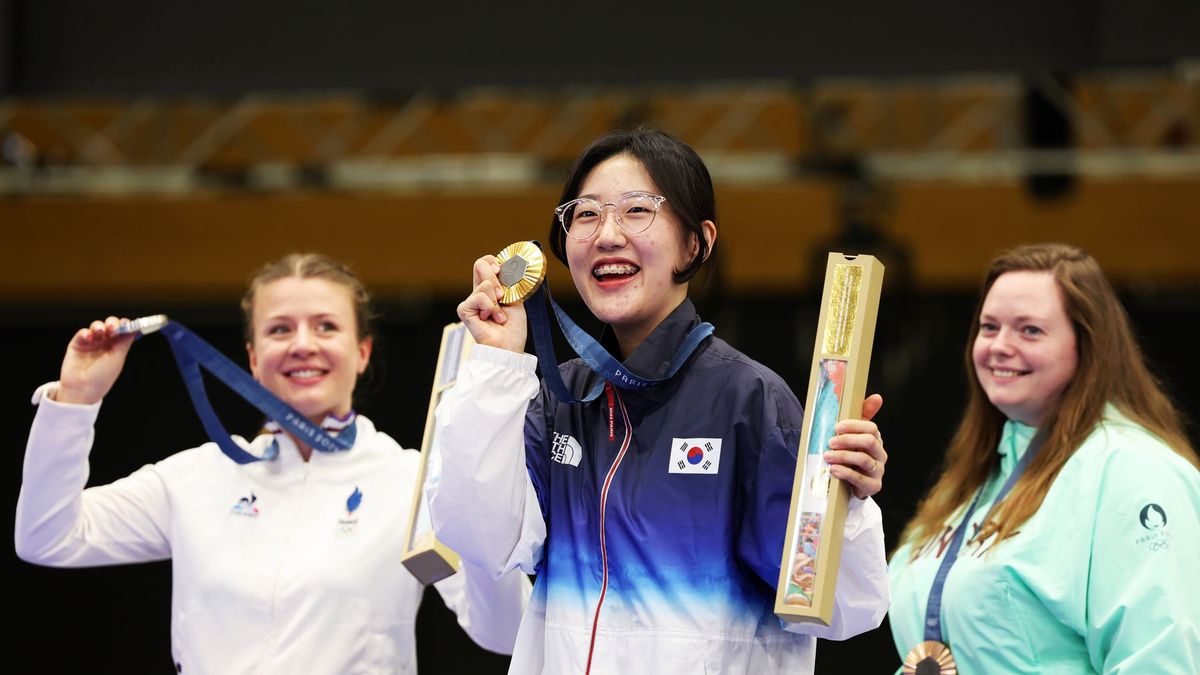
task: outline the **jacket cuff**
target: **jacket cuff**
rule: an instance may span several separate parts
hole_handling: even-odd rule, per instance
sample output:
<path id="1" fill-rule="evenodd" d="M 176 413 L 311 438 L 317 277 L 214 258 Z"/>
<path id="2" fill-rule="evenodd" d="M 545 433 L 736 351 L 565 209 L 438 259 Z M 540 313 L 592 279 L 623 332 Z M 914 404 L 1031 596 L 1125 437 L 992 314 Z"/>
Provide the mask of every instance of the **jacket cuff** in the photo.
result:
<path id="1" fill-rule="evenodd" d="M 40 406 L 44 403 L 53 408 L 99 411 L 98 410 L 102 402 L 101 400 L 91 404 L 82 404 L 61 402 L 54 399 L 59 387 L 59 381 L 52 381 L 39 386 L 34 392 L 31 398 L 32 405 Z"/>
<path id="2" fill-rule="evenodd" d="M 505 349 L 484 345 L 477 344 L 472 346 L 468 361 L 488 363 L 499 367 L 527 373 L 535 372 L 537 364 L 537 358 L 530 354 L 522 352 L 513 352 Z"/>

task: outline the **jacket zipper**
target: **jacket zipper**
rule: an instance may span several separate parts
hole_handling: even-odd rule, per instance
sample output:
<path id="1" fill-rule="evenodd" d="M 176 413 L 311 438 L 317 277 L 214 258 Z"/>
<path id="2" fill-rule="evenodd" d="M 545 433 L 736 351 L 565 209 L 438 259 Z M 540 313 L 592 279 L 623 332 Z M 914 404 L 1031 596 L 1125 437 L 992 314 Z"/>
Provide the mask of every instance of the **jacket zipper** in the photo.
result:
<path id="1" fill-rule="evenodd" d="M 617 394 L 616 401 L 620 407 L 625 427 L 625 435 L 620 448 L 605 478 L 600 497 L 600 520 L 599 529 L 602 567 L 602 583 L 599 598 L 596 605 L 590 639 L 585 675 L 589 675 L 593 658 L 600 613 L 606 594 L 608 582 L 608 572 L 606 538 L 606 516 L 607 496 L 614 476 L 631 442 L 632 436 L 631 425 L 623 402 Z M 606 383 L 606 387 L 610 403 L 610 441 L 613 437 L 613 406 L 614 392 L 610 384 Z"/>
<path id="2" fill-rule="evenodd" d="M 276 640 L 278 627 L 276 623 L 279 598 L 279 583 L 289 551 L 294 541 L 299 521 L 298 519 L 289 530 L 283 545 L 283 555 L 280 556 L 272 582 L 270 603 L 268 633 L 271 641 L 272 649 L 277 648 Z M 299 504 L 296 508 L 297 513 L 302 514 L 306 499 L 311 467 L 311 457 L 309 461 L 304 463 L 301 484 Z"/>

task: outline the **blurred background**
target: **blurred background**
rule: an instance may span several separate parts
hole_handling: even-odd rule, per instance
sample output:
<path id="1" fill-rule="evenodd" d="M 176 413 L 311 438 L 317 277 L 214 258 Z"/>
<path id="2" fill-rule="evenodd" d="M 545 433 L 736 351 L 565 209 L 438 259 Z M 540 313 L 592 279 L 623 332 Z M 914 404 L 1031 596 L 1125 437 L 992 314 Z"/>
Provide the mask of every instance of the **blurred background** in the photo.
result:
<path id="1" fill-rule="evenodd" d="M 168 312 L 241 361 L 239 300 L 247 278 L 262 264 L 290 251 L 319 251 L 353 264 L 375 294 L 382 316 L 376 370 L 359 407 L 406 447 L 419 446 L 440 332 L 469 287 L 471 261 L 516 239 L 545 238 L 569 163 L 592 138 L 612 128 L 649 124 L 677 135 L 702 153 L 717 185 L 719 238 L 715 271 L 694 293 L 703 314 L 731 344 L 774 369 L 805 397 L 826 252 L 873 253 L 888 266 L 869 386 L 887 399 L 880 420 L 891 456 L 881 504 L 891 547 L 936 468 L 964 400 L 963 349 L 978 284 L 989 258 L 1015 244 L 1062 240 L 1089 249 L 1119 289 L 1153 367 L 1192 417 L 1200 400 L 1190 334 L 1200 299 L 1200 4 L 1187 0 L 966 3 L 932 0 L 922 3 L 606 3 L 602 5 L 351 2 L 340 3 L 0 0 L 0 308 L 10 372 L 2 392 L 7 424 L 22 440 L 34 412 L 28 401 L 35 386 L 55 378 L 68 337 L 94 317 Z M 69 571 L 37 569 L 7 554 L 14 670 L 173 673 L 169 648 L 169 564 Z M 102 484 L 205 439 L 162 339 L 139 341 L 98 422 L 91 481 Z M 422 672 L 502 672 L 508 661 L 473 648 L 432 591 L 422 609 L 418 635 Z M 819 650 L 818 672 L 892 672 L 899 662 L 886 627 Z M 230 430 L 252 433 L 260 420 L 248 406 L 215 386 L 213 400 Z M 549 274 L 569 312 L 585 320 L 564 268 L 555 263 Z M 7 459 L 7 504 L 16 502 L 22 456 L 19 439 Z"/>

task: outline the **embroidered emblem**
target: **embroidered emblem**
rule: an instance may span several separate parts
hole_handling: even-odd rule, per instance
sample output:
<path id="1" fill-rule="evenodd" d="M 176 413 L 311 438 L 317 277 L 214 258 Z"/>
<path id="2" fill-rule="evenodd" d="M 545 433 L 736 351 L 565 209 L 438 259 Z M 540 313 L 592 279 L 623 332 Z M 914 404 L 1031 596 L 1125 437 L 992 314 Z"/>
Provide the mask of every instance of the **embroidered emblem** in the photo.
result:
<path id="1" fill-rule="evenodd" d="M 716 474 L 719 468 L 722 439 L 718 438 L 673 438 L 669 469 L 669 473 L 704 474 Z"/>
<path id="2" fill-rule="evenodd" d="M 257 517 L 259 514 L 259 510 L 256 505 L 257 498 L 252 491 L 249 496 L 240 498 L 231 509 L 230 514 L 251 517 Z"/>
<path id="3" fill-rule="evenodd" d="M 555 431 L 551 449 L 551 458 L 556 462 L 577 467 L 582 457 L 582 448 L 576 439 L 567 434 L 560 434 Z"/>
<path id="4" fill-rule="evenodd" d="M 346 513 L 345 517 L 340 517 L 337 522 L 337 533 L 341 535 L 348 535 L 353 533 L 357 528 L 359 520 L 355 513 L 361 505 L 363 497 L 362 491 L 356 485 L 345 503 L 346 509 Z"/>

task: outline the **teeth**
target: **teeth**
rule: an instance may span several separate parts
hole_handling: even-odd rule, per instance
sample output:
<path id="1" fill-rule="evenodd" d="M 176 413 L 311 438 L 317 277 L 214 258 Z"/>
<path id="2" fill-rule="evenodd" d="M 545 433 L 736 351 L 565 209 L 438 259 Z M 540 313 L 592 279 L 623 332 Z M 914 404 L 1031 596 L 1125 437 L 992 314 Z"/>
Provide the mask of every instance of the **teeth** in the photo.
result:
<path id="1" fill-rule="evenodd" d="M 606 264 L 597 266 L 593 270 L 593 275 L 597 277 L 609 275 L 628 275 L 636 273 L 639 269 L 636 265 L 628 264 Z"/>
<path id="2" fill-rule="evenodd" d="M 307 378 L 321 376 L 322 371 L 315 369 L 309 370 L 301 370 L 293 371 L 288 374 L 288 377 Z"/>
<path id="3" fill-rule="evenodd" d="M 993 375 L 998 378 L 1014 378 L 1026 374 L 1020 371 L 1001 369 L 992 369 Z"/>

